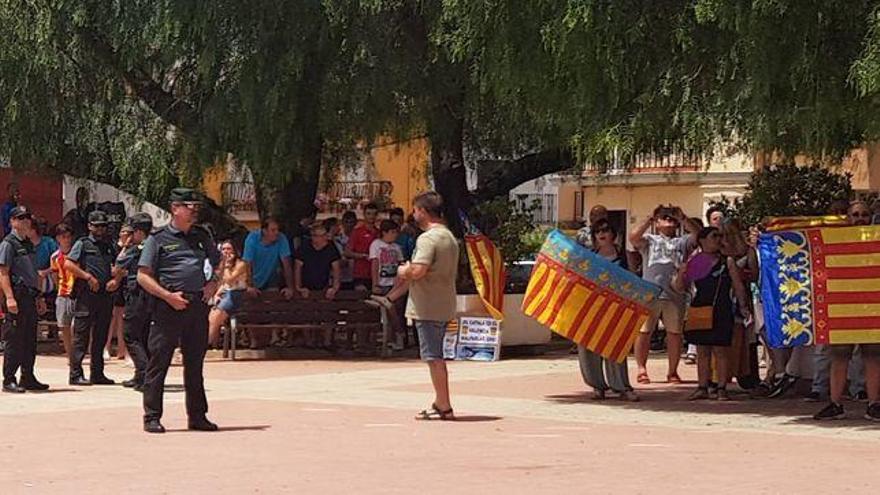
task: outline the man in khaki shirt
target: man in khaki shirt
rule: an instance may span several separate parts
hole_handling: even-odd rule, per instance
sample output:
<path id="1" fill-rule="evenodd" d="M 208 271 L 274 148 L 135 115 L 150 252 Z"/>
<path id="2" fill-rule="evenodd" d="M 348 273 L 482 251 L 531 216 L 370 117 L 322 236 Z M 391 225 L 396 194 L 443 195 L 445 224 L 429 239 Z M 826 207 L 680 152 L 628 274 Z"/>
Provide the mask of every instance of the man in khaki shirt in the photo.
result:
<path id="1" fill-rule="evenodd" d="M 425 192 L 414 198 L 414 218 L 423 232 L 418 238 L 411 262 L 401 265 L 398 272 L 399 277 L 409 282 L 409 297 L 405 315 L 413 320 L 419 337 L 421 358 L 428 363 L 435 394 L 435 400 L 431 407 L 420 412 L 415 418 L 422 420 L 455 420 L 449 396 L 448 373 L 443 356 L 443 345 L 447 324 L 456 314 L 456 292 L 455 285 L 459 256 L 459 247 L 456 239 L 443 222 L 443 199 L 437 192 Z"/>

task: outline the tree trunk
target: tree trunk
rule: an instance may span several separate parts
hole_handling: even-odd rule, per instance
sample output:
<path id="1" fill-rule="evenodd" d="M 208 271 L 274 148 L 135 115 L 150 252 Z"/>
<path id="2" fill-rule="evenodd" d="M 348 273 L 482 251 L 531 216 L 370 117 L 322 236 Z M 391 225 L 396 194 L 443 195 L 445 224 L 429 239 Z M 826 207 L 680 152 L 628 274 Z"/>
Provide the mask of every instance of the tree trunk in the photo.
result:
<path id="1" fill-rule="evenodd" d="M 524 156 L 515 160 L 503 160 L 481 161 L 477 166 L 478 184 L 473 195 L 477 201 L 489 201 L 497 197 L 509 195 L 510 190 L 526 182 L 552 173 L 575 169 L 576 165 L 575 156 L 567 149 L 551 149 Z"/>
<path id="2" fill-rule="evenodd" d="M 462 120 L 454 117 L 449 111 L 442 111 L 435 122 L 430 131 L 430 155 L 431 171 L 436 191 L 443 197 L 445 208 L 445 217 L 450 228 L 456 236 L 461 236 L 463 232 L 459 215 L 459 211 L 466 212 L 472 207 L 472 198 L 467 186 L 467 171 L 464 160 L 463 151 L 463 144 L 464 124 Z"/>
<path id="3" fill-rule="evenodd" d="M 319 138 L 318 143 L 313 143 L 308 152 L 308 159 L 304 158 L 300 165 L 290 172 L 289 176 L 280 182 L 267 180 L 260 180 L 255 177 L 255 184 L 258 210 L 261 220 L 270 216 L 278 220 L 283 230 L 289 234 L 296 232 L 301 219 L 309 215 L 312 211 L 319 186 L 322 149 Z"/>

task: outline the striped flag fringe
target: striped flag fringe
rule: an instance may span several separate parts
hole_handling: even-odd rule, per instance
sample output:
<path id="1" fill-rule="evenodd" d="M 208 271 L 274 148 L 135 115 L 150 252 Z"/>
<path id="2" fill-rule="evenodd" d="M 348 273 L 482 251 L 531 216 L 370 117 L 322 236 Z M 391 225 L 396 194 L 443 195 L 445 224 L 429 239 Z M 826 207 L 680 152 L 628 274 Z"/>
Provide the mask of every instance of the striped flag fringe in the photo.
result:
<path id="1" fill-rule="evenodd" d="M 501 253 L 490 239 L 482 234 L 469 234 L 464 237 L 472 275 L 479 295 L 486 309 L 492 317 L 499 321 L 503 321 L 504 288 L 506 283 L 506 271 L 504 261 Z"/>
<path id="2" fill-rule="evenodd" d="M 585 248 L 555 229 L 549 234 L 537 258 L 522 305 L 524 313 L 566 338 L 611 360 L 622 362 L 630 351 L 640 328 L 649 317 L 652 305 L 659 296 L 661 289 Z"/>
<path id="3" fill-rule="evenodd" d="M 787 230 L 762 234 L 757 245 L 761 262 L 761 297 L 764 308 L 765 323 L 769 344 L 775 348 L 819 344 L 880 343 L 880 226 L 857 226 L 853 227 L 830 227 Z"/>
<path id="4" fill-rule="evenodd" d="M 465 244 L 472 276 L 474 280 L 478 294 L 486 309 L 492 317 L 500 322 L 504 319 L 503 311 L 504 291 L 506 283 L 506 269 L 502 253 L 491 240 L 472 224 L 463 212 L 459 212 L 461 219 L 466 231 Z"/>

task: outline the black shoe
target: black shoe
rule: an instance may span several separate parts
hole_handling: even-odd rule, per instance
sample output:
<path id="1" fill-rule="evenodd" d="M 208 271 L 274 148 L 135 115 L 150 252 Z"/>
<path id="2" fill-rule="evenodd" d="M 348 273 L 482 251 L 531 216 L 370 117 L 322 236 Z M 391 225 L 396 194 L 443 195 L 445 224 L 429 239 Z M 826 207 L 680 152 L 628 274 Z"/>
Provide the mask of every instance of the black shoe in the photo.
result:
<path id="1" fill-rule="evenodd" d="M 22 378 L 20 385 L 22 387 L 29 391 L 45 391 L 49 389 L 49 385 L 41 383 L 34 376 L 30 376 L 26 378 Z"/>
<path id="2" fill-rule="evenodd" d="M 102 375 L 103 376 L 93 377 L 90 380 L 91 384 L 96 385 L 115 385 L 116 382 Z"/>
<path id="3" fill-rule="evenodd" d="M 144 383 L 140 383 L 140 382 L 133 387 L 132 388 L 134 391 L 142 393 L 145 391 L 145 387 Z"/>
<path id="4" fill-rule="evenodd" d="M 92 383 L 84 378 L 85 377 L 79 376 L 81 377 L 70 378 L 69 381 L 69 385 L 76 386 L 90 386 L 93 384 Z"/>
<path id="5" fill-rule="evenodd" d="M 135 388 L 140 382 L 133 378 L 122 382 L 122 386 L 126 388 Z"/>
<path id="6" fill-rule="evenodd" d="M 866 420 L 877 422 L 880 422 L 880 402 L 876 402 L 869 405 L 864 416 Z"/>
<path id="7" fill-rule="evenodd" d="M 868 397 L 866 392 L 865 391 L 862 391 L 858 392 L 853 396 L 851 400 L 855 402 L 866 402 L 868 401 Z"/>
<path id="8" fill-rule="evenodd" d="M 822 398 L 820 393 L 815 391 L 811 391 L 811 392 L 807 394 L 804 398 L 805 403 L 806 402 L 820 402 Z"/>
<path id="9" fill-rule="evenodd" d="M 819 412 L 812 417 L 816 420 L 833 420 L 844 419 L 846 418 L 846 414 L 842 405 L 832 402 Z"/>
<path id="10" fill-rule="evenodd" d="M 149 420 L 144 423 L 144 431 L 148 433 L 160 434 L 166 431 L 164 427 L 159 420 Z"/>
<path id="11" fill-rule="evenodd" d="M 791 375 L 785 374 L 779 381 L 775 386 L 773 390 L 768 394 L 768 398 L 777 398 L 783 396 L 789 390 L 798 382 L 799 378 Z"/>
<path id="12" fill-rule="evenodd" d="M 18 384 L 14 381 L 3 384 L 3 392 L 12 393 L 25 393 L 26 389 Z"/>
<path id="13" fill-rule="evenodd" d="M 211 422 L 205 417 L 194 420 L 190 420 L 188 424 L 188 429 L 198 431 L 206 431 L 211 432 L 219 430 L 219 426 Z"/>

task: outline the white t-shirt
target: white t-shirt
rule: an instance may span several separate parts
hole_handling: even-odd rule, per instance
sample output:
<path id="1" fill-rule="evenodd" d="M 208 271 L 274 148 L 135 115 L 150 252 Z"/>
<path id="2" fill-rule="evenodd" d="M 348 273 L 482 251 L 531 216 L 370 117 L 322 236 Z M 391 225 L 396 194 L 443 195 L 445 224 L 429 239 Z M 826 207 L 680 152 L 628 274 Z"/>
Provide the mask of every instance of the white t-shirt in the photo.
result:
<path id="1" fill-rule="evenodd" d="M 389 244 L 381 239 L 376 239 L 371 244 L 369 250 L 369 260 L 379 260 L 379 287 L 393 287 L 397 275 L 397 271 L 398 267 L 403 260 L 403 253 L 401 248 L 398 244 L 394 243 Z"/>

